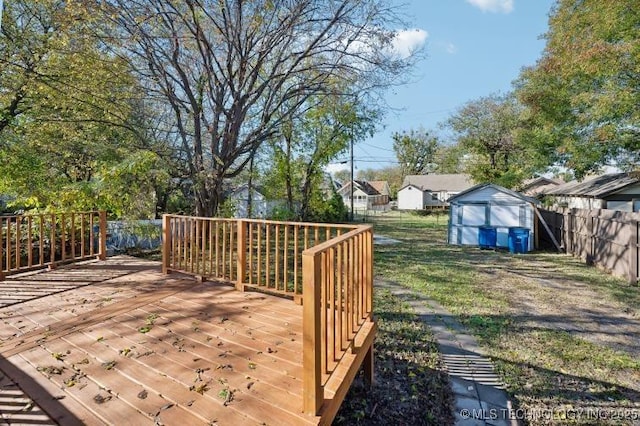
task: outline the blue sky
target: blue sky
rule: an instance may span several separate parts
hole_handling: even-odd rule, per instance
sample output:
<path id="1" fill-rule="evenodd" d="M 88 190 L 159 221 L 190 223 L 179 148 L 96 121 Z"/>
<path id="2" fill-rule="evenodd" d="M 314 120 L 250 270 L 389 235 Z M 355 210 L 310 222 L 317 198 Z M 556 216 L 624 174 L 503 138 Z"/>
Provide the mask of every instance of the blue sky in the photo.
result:
<path id="1" fill-rule="evenodd" d="M 404 10 L 410 29 L 398 39 L 396 47 L 400 50 L 423 46 L 424 58 L 418 63 L 411 83 L 391 90 L 386 97 L 387 103 L 397 111 L 389 112 L 383 121 L 384 129 L 379 130 L 373 138 L 356 144 L 354 151 L 356 169 L 379 168 L 393 164 L 395 158 L 392 148 L 391 134 L 420 127 L 437 130 L 437 125 L 468 101 L 497 92 L 503 93 L 510 90 L 512 81 L 517 78 L 522 67 L 535 64 L 544 46 L 544 41 L 539 37 L 547 31 L 548 15 L 554 0 L 393 0 L 406 6 Z M 347 169 L 348 165 L 336 166 Z"/>

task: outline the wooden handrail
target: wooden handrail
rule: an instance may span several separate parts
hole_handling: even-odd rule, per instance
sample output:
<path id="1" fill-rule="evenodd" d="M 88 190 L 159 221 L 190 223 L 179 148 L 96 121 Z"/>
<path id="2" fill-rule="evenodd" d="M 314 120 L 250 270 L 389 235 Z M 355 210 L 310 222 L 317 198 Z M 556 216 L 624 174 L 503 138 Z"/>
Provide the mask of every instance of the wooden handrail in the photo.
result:
<path id="1" fill-rule="evenodd" d="M 0 261 L 0 277 L 30 270 L 47 267 L 55 269 L 56 265 L 92 258 L 104 259 L 106 255 L 106 211 L 82 211 L 77 212 L 25 215 L 0 216 L 0 227 L 2 234 Z"/>
<path id="2" fill-rule="evenodd" d="M 358 362 L 365 360 L 372 365 L 374 327 L 363 327 L 373 321 L 373 233 L 371 225 L 343 225 L 239 219 L 228 219 L 163 215 L 163 272 L 180 271 L 202 279 L 209 278 L 231 282 L 241 291 L 250 288 L 291 298 L 303 304 L 303 366 L 304 412 L 313 415 L 318 415 L 325 399 L 325 386 L 334 376 L 348 353 L 354 353 L 361 349 L 367 351 L 357 355 Z M 373 330 L 363 340 L 359 330 Z M 358 347 L 357 341 L 365 342 L 363 349 Z M 371 379 L 372 367 L 366 375 Z M 347 390 L 340 390 L 342 397 Z"/>
<path id="3" fill-rule="evenodd" d="M 359 331 L 365 322 L 373 320 L 373 235 L 371 225 L 366 225 L 303 251 L 304 273 L 304 298 L 303 337 L 303 372 L 305 412 L 315 415 L 320 411 L 324 397 L 324 386 L 337 370 L 346 351 L 356 351 L 355 341 Z M 316 351 L 312 354 L 308 354 L 312 347 Z"/>

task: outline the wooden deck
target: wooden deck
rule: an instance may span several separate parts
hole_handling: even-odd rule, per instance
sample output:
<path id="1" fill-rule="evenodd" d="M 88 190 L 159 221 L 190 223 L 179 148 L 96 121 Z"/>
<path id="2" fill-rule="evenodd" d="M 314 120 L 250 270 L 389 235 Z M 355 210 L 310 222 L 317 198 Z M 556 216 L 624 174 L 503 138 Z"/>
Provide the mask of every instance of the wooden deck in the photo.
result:
<path id="1" fill-rule="evenodd" d="M 303 414 L 303 358 L 302 329 L 303 307 L 286 299 L 256 292 L 238 292 L 234 287 L 214 282 L 199 282 L 181 274 L 162 275 L 159 263 L 122 256 L 67 266 L 51 271 L 18 275 L 0 282 L 0 423 L 57 424 L 183 424 L 267 424 L 321 424 L 322 417 Z M 325 401 L 338 388 L 327 386 Z"/>

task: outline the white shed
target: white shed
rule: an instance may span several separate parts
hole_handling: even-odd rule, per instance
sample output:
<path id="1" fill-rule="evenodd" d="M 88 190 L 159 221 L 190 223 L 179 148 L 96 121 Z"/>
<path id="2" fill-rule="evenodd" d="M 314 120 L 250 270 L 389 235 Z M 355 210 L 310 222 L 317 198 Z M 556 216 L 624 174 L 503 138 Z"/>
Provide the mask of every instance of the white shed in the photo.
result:
<path id="1" fill-rule="evenodd" d="M 479 184 L 450 198 L 450 212 L 448 236 L 448 243 L 456 245 L 479 245 L 479 238 L 480 228 L 489 226 L 496 229 L 496 247 L 508 247 L 509 228 L 529 228 L 528 251 L 533 250 L 535 241 L 535 216 L 534 205 L 540 202 L 535 199 L 494 184 Z"/>

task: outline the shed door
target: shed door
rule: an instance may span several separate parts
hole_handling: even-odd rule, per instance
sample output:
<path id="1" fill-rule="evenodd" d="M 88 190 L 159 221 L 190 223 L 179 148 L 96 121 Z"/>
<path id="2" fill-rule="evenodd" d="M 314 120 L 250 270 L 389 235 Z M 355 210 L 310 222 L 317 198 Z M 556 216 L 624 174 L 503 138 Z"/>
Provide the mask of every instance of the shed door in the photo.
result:
<path id="1" fill-rule="evenodd" d="M 462 218 L 462 225 L 479 226 L 485 224 L 485 215 L 486 205 L 464 205 L 460 207 L 463 209 Z"/>
<path id="2" fill-rule="evenodd" d="M 490 225 L 498 227 L 517 227 L 522 225 L 524 218 L 520 218 L 520 205 L 494 205 L 490 207 Z"/>

